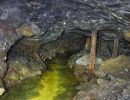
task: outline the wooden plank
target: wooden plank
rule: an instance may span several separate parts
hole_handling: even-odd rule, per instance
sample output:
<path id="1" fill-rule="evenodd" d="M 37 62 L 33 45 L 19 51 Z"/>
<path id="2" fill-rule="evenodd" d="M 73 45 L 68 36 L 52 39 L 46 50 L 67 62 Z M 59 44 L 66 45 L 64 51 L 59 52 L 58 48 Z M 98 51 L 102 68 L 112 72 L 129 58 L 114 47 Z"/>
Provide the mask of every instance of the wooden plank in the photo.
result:
<path id="1" fill-rule="evenodd" d="M 88 79 L 91 80 L 89 79 L 93 78 L 94 68 L 95 64 L 95 60 L 96 48 L 97 32 L 96 31 L 92 31 L 91 39 L 91 43 L 90 54 L 90 60 L 88 68 Z"/>

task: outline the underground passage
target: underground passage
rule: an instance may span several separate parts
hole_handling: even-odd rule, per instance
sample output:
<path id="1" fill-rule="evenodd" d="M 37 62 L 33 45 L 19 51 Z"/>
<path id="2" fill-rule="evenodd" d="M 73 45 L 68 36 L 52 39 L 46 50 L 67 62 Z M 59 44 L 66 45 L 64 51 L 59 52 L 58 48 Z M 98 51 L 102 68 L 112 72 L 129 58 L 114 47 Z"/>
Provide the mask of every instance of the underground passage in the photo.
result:
<path id="1" fill-rule="evenodd" d="M 0 100 L 130 100 L 130 32 L 130 0 L 5 0 L 0 0 Z"/>

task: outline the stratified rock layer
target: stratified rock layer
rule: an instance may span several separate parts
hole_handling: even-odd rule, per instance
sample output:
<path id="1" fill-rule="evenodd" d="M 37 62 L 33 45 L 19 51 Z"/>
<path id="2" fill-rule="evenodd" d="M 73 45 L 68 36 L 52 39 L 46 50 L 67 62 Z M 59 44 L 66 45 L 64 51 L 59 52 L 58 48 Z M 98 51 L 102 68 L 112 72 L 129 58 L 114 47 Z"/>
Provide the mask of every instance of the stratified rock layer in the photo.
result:
<path id="1" fill-rule="evenodd" d="M 119 0 L 69 0 L 41 0 L 37 0 L 39 1 L 33 0 L 6 0 L 1 0 L 0 5 L 0 19 L 4 20 L 8 22 L 14 26 L 17 27 L 23 23 L 28 23 L 32 25 L 32 26 L 36 25 L 39 27 L 41 31 L 44 35 L 44 42 L 48 42 L 54 40 L 61 35 L 62 32 L 66 30 L 76 29 L 87 30 L 91 30 L 95 29 L 98 30 L 109 29 L 116 30 L 118 35 L 121 31 L 122 30 L 129 30 L 130 26 L 130 12 L 129 8 L 130 2 L 129 0 L 123 0 L 125 1 Z M 86 34 L 88 33 L 84 33 L 82 34 Z"/>

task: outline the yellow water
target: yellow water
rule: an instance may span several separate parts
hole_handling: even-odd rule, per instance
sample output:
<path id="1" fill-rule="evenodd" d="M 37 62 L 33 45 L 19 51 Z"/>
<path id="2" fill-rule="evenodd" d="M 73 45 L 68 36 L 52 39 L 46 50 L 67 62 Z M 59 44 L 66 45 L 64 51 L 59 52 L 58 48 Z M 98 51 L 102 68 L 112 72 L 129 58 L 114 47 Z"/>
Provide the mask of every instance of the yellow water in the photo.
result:
<path id="1" fill-rule="evenodd" d="M 129 37 L 130 37 L 130 33 L 126 33 L 126 36 Z"/>
<path id="2" fill-rule="evenodd" d="M 75 86 L 78 82 L 75 78 L 74 74 L 73 76 L 73 71 L 69 69 L 66 65 L 64 65 L 58 62 L 53 63 L 49 64 L 50 68 L 50 69 L 45 72 L 40 78 L 35 78 L 28 81 L 27 79 L 22 85 L 21 85 L 17 87 L 13 88 L 10 89 L 7 94 L 4 95 L 0 100 L 72 100 L 73 97 L 76 92 L 75 87 Z"/>
<path id="3" fill-rule="evenodd" d="M 53 64 L 53 71 L 48 71 L 50 72 L 46 73 L 47 74 L 43 76 L 41 82 L 40 80 L 40 84 L 43 84 L 44 86 L 44 88 L 39 89 L 39 96 L 34 97 L 28 100 L 44 100 L 42 99 L 47 100 L 53 100 L 56 95 L 57 97 L 57 95 L 59 91 L 59 89 L 61 89 L 60 91 L 62 91 L 62 89 L 60 86 L 60 83 L 58 83 L 59 78 L 57 70 L 54 70 L 54 67 L 57 65 L 54 66 Z"/>

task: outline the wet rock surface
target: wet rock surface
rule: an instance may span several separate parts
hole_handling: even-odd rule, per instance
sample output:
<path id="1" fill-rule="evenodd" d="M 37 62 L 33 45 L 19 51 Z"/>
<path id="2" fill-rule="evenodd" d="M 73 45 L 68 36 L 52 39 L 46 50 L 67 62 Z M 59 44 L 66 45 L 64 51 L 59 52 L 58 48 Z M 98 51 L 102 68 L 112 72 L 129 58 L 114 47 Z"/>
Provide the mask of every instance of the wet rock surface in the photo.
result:
<path id="1" fill-rule="evenodd" d="M 6 91 L 6 89 L 5 88 L 2 80 L 0 80 L 0 96 L 3 95 Z"/>
<path id="2" fill-rule="evenodd" d="M 77 66 L 74 66 L 78 68 L 74 68 L 79 70 L 75 70 L 75 73 L 81 73 L 77 75 L 79 76 L 80 74 L 80 80 L 81 78 L 82 82 L 77 88 L 79 91 L 75 97 L 72 99 L 76 100 L 80 100 L 78 99 L 85 100 L 89 100 L 93 99 L 98 100 L 129 100 L 130 98 L 130 92 L 129 86 L 130 80 L 129 67 L 130 69 L 129 57 L 127 56 L 121 55 L 121 56 L 114 58 L 109 59 L 100 63 L 99 70 L 98 68 L 95 72 L 95 74 L 97 78 L 92 80 L 89 82 L 87 82 L 87 78 L 85 75 L 86 79 L 82 77 L 86 69 L 83 69 L 82 72 L 80 70 L 82 69 L 80 65 L 79 69 Z"/>
<path id="3" fill-rule="evenodd" d="M 41 74 L 41 70 L 46 68 L 45 60 L 53 57 L 57 54 L 63 54 L 72 52 L 76 53 L 83 49 L 86 41 L 86 37 L 91 36 L 91 30 L 98 30 L 97 57 L 98 62 L 98 58 L 105 59 L 111 58 L 112 52 L 113 42 L 115 38 L 119 38 L 119 47 L 117 55 L 123 54 L 128 55 L 130 54 L 130 44 L 129 46 L 130 38 L 130 12 L 129 8 L 130 2 L 129 0 L 70 0 L 5 0 L 1 0 L 0 3 L 0 64 L 0 77 L 3 82 L 3 75 L 4 77 L 4 82 L 7 87 L 16 83 L 28 77 Z M 129 69 L 130 65 L 129 61 L 129 57 L 125 56 L 120 56 L 117 58 L 111 59 L 107 61 L 103 61 L 102 63 L 98 63 L 95 65 L 100 65 L 98 70 L 95 73 L 96 76 L 102 79 L 97 79 L 96 84 L 92 86 L 86 84 L 91 87 L 87 92 L 81 89 L 81 91 L 74 98 L 74 100 L 79 100 L 76 98 L 81 98 L 85 99 L 96 98 L 100 100 L 104 99 L 115 100 L 122 100 L 129 99 Z M 81 78 L 81 81 L 86 82 L 86 75 L 85 71 L 88 69 L 85 66 L 89 63 L 85 50 L 85 54 L 77 55 L 73 57 L 70 63 L 76 65 L 74 68 L 76 77 Z M 114 85 L 119 81 L 117 78 L 124 80 L 126 84 L 119 82 L 121 85 Z M 104 79 L 105 78 L 111 79 L 109 81 Z M 7 71 L 7 63 L 9 67 Z M 25 36 L 22 38 L 23 34 Z M 89 93 L 91 91 L 92 95 Z M 83 61 L 87 60 L 87 62 Z M 19 41 L 17 40 L 22 39 Z M 79 66 L 82 65 L 82 67 Z"/>
<path id="4" fill-rule="evenodd" d="M 0 69 L 0 78 L 2 78 L 3 77 L 6 70 L 7 70 L 7 66 L 6 62 L 7 58 L 7 53 L 10 47 L 18 40 L 23 36 L 21 35 L 16 33 L 14 28 L 7 23 L 6 23 L 2 21 L 0 21 L 0 64 L 1 62 Z"/>
<path id="5" fill-rule="evenodd" d="M 79 53 L 72 55 L 68 61 L 69 66 L 70 65 L 75 65 L 73 64 L 86 66 L 89 64 L 89 59 L 90 55 L 85 51 L 87 50 L 82 50 L 84 51 L 80 51 Z M 96 64 L 99 65 L 102 61 L 102 59 L 98 58 L 96 58 Z"/>
<path id="6" fill-rule="evenodd" d="M 111 4 L 107 1 L 97 1 L 93 0 L 93 1 L 89 0 L 87 1 L 81 0 L 83 1 L 77 0 L 78 1 L 70 0 L 59 0 L 61 1 L 53 0 L 47 0 L 43 1 L 41 0 L 37 1 L 31 0 L 22 0 L 24 1 L 18 0 L 11 0 L 13 1 L 8 0 L 6 1 L 2 0 L 0 4 L 0 19 L 7 22 L 13 27 L 17 28 L 19 29 L 16 29 L 17 33 L 22 33 L 23 35 L 30 36 L 30 34 L 36 35 L 35 39 L 31 38 L 28 40 L 35 40 L 33 41 L 41 40 L 40 43 L 41 44 L 43 43 L 42 49 L 45 49 L 45 51 L 40 50 L 40 51 L 42 55 L 37 55 L 37 53 L 33 54 L 38 57 L 41 56 L 43 57 L 43 59 L 50 55 L 54 56 L 56 51 L 62 52 L 66 52 L 65 50 L 67 46 L 64 45 L 70 40 L 68 37 L 71 37 L 71 34 L 67 36 L 66 34 L 64 38 L 69 39 L 65 41 L 66 43 L 63 40 L 52 43 L 53 44 L 47 42 L 52 42 L 62 35 L 63 33 L 67 34 L 74 30 L 79 31 L 79 33 L 83 34 L 87 36 L 90 36 L 90 31 L 94 29 L 98 30 L 102 30 L 107 29 L 114 30 L 120 36 L 121 32 L 129 29 L 129 18 L 128 14 L 129 10 L 128 11 L 129 6 L 128 6 L 130 2 L 128 0 L 124 1 L 116 0 L 118 1 L 111 1 Z M 70 48 L 70 52 L 74 48 L 81 48 L 76 46 L 84 45 L 80 41 L 79 43 L 76 37 L 72 42 L 74 42 L 78 45 L 72 45 L 72 48 Z M 55 45 L 57 48 L 61 48 L 60 50 L 56 49 L 56 50 L 52 48 L 52 49 L 48 50 L 50 52 L 49 55 L 46 53 L 43 54 L 42 52 L 46 52 L 49 47 L 50 46 L 54 47 L 51 45 Z M 86 39 L 81 36 L 82 37 L 78 39 Z M 28 24 L 32 27 L 28 27 L 27 25 Z M 4 63 L 3 66 L 6 66 L 6 63 Z M 13 33 L 11 36 L 15 35 L 15 33 Z M 36 37 L 40 35 L 40 38 Z M 62 42 L 59 45 L 58 42 Z M 5 71 L 5 68 L 1 69 Z M 22 26 L 20 29 L 18 27 Z M 77 35 L 78 38 L 78 36 L 76 33 L 75 36 Z M 47 43 L 44 47 L 45 43 Z M 64 49 L 63 51 L 62 49 L 63 47 Z"/>
<path id="7" fill-rule="evenodd" d="M 130 74 L 129 72 L 130 70 L 130 61 L 129 63 L 130 58 L 127 56 L 121 55 L 116 58 L 112 58 L 105 61 L 100 64 L 99 69 L 95 71 L 95 74 L 99 77 L 105 77 L 107 76 L 110 77 L 108 76 L 112 77 L 110 76 L 121 78 L 129 79 L 130 77 L 129 78 Z"/>
<path id="8" fill-rule="evenodd" d="M 5 0 L 7 1 L 2 0 L 0 6 L 0 11 L 1 11 L 0 15 L 0 19 L 5 20 L 9 22 L 14 26 L 18 26 L 26 22 L 31 24 L 35 24 L 41 29 L 43 34 L 44 34 L 44 42 L 48 42 L 54 40 L 61 35 L 62 32 L 66 30 L 75 29 L 90 30 L 95 29 L 100 30 L 104 29 L 123 30 L 128 30 L 130 25 L 129 20 L 129 4 L 130 4 L 129 0 L 125 0 L 125 1 L 120 0 L 112 1 L 114 0 L 109 1 L 105 0 L 78 0 L 52 0 L 43 0 L 45 1 L 39 0 L 38 1 L 32 0 L 15 0 L 9 1 L 11 0 Z M 84 33 L 82 34 L 86 34 L 88 33 Z"/>
<path id="9" fill-rule="evenodd" d="M 92 98 L 96 100 L 128 100 L 130 99 L 129 88 L 128 90 L 127 86 L 129 83 L 130 82 L 122 79 L 117 79 L 110 81 L 102 79 L 97 79 L 97 84 L 96 84 L 92 86 L 91 87 L 91 88 L 87 90 L 83 90 L 79 92 L 78 93 L 74 98 L 73 100 L 80 100 L 78 99 L 85 100 L 91 100 Z M 88 87 L 87 84 L 86 87 Z"/>
<path id="10" fill-rule="evenodd" d="M 44 70 L 46 66 L 45 66 L 38 62 L 33 60 L 31 61 L 25 57 L 23 55 L 22 57 L 18 56 L 16 57 L 18 58 L 13 58 L 12 60 L 12 58 L 8 60 L 9 67 L 8 70 L 5 75 L 3 80 L 4 82 L 4 84 L 6 87 L 7 88 L 11 86 L 15 85 L 28 78 L 33 77 L 39 75 L 41 75 L 43 68 Z"/>
<path id="11" fill-rule="evenodd" d="M 69 54 L 78 52 L 83 49 L 84 45 L 85 45 L 86 37 L 85 35 L 78 33 L 70 32 L 68 33 L 63 33 L 62 36 L 60 36 L 57 40 L 50 42 L 46 44 L 42 44 L 40 47 L 39 52 L 44 59 L 55 57 L 56 54 L 62 54 L 71 53 Z"/>
<path id="12" fill-rule="evenodd" d="M 56 40 L 52 42 L 50 42 L 46 44 L 42 41 L 42 38 L 35 37 L 24 37 L 8 51 L 8 62 L 7 60 L 8 65 L 8 69 L 4 77 L 4 82 L 6 87 L 9 87 L 18 83 L 25 79 L 38 75 L 41 75 L 41 72 L 44 71 L 45 71 L 46 67 L 47 64 L 45 60 L 50 59 L 51 59 L 57 55 L 58 54 L 66 54 L 72 52 L 77 52 L 83 49 L 85 43 L 86 37 L 83 35 L 78 33 L 75 35 L 76 33 L 67 33 L 69 34 L 64 34 L 59 38 Z M 28 32 L 23 32 L 26 33 L 31 31 L 26 31 Z M 28 34 L 30 34 L 29 32 Z M 77 45 L 78 43 L 78 47 Z"/>

